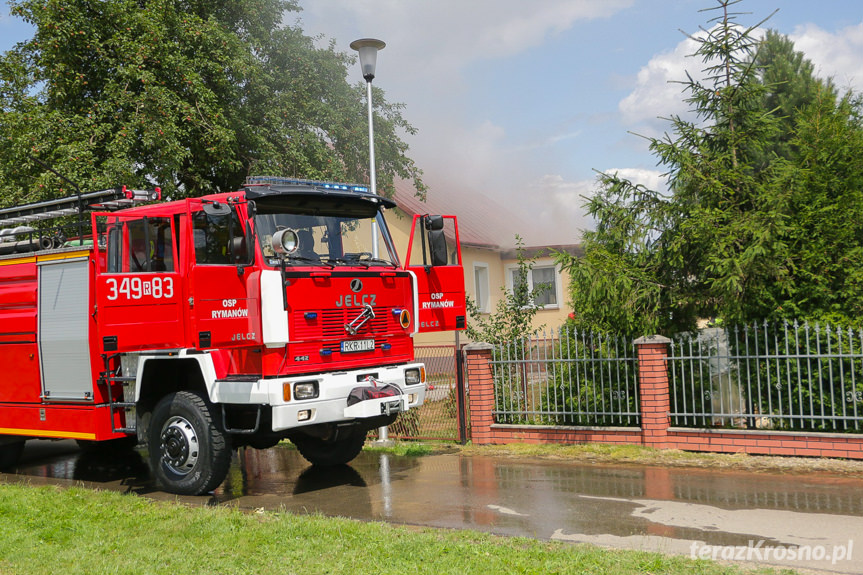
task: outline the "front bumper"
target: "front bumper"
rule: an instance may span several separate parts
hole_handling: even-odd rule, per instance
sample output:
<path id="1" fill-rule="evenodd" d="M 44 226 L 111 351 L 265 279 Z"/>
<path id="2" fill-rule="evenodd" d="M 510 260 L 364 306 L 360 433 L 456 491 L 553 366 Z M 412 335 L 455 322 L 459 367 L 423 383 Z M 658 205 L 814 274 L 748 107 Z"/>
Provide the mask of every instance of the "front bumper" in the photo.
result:
<path id="1" fill-rule="evenodd" d="M 267 404 L 271 406 L 273 433 L 311 425 L 329 423 L 339 423 L 390 415 L 423 405 L 426 393 L 426 381 L 408 386 L 405 380 L 405 370 L 418 369 L 424 374 L 423 363 L 407 364 L 319 374 L 309 374 L 284 378 L 264 379 L 253 382 L 218 381 L 215 393 L 221 403 L 240 404 Z M 379 384 L 392 384 L 403 392 L 398 396 L 370 399 L 348 406 L 348 397 L 352 389 L 369 384 L 365 377 L 374 373 Z M 284 386 L 312 382 L 317 383 L 318 397 L 311 399 L 293 399 L 293 393 L 290 402 L 284 399 Z"/>

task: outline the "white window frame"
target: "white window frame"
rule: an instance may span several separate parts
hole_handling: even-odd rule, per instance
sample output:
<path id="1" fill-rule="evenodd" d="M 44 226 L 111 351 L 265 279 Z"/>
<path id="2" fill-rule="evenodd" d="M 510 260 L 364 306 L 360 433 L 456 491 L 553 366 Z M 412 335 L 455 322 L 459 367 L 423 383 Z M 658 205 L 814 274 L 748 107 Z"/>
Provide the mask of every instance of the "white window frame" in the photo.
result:
<path id="1" fill-rule="evenodd" d="M 490 313 L 490 277 L 489 264 L 482 262 L 473 262 L 474 297 L 478 310 L 482 313 Z M 484 288 L 485 298 L 485 302 L 481 305 L 479 299 L 479 286 L 476 285 L 477 281 L 477 269 L 485 269 L 485 284 Z"/>
<path id="2" fill-rule="evenodd" d="M 562 295 L 561 276 L 561 271 L 560 266 L 550 262 L 548 264 L 538 263 L 534 263 L 533 268 L 539 268 L 543 269 L 554 268 L 554 284 L 551 288 L 555 294 L 557 303 L 537 306 L 532 301 L 529 305 L 537 307 L 544 310 L 555 310 L 561 308 Z M 513 293 L 513 270 L 517 271 L 520 267 L 516 264 L 509 264 L 505 266 L 506 283 L 508 292 Z M 532 292 L 534 283 L 533 280 L 533 269 L 527 271 L 527 280 Z"/>

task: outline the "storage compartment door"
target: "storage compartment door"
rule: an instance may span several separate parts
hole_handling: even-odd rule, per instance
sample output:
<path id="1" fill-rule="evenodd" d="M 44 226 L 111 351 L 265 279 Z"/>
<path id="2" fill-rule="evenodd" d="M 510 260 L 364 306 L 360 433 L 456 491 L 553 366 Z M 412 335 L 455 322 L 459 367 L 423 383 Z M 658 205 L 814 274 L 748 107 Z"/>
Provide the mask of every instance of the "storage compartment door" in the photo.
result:
<path id="1" fill-rule="evenodd" d="M 93 400 L 93 385 L 90 361 L 89 336 L 89 259 L 85 257 L 79 259 L 42 262 L 38 263 L 38 343 L 43 396 L 48 400 Z"/>

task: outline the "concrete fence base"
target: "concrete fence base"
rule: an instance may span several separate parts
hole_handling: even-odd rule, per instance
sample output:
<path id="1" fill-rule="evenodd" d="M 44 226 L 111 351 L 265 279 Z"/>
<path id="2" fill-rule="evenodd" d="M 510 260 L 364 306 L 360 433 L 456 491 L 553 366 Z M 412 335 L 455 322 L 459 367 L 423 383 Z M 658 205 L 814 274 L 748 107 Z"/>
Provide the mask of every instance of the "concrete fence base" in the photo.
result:
<path id="1" fill-rule="evenodd" d="M 493 412 L 495 407 L 493 370 L 491 364 L 493 346 L 482 343 L 472 344 L 465 347 L 472 441 L 477 444 L 542 443 L 581 444 L 587 443 L 636 444 L 662 449 L 675 449 L 691 451 L 863 459 L 863 435 L 749 430 L 676 428 L 669 425 L 670 398 L 667 365 L 669 340 L 660 335 L 636 339 L 639 370 L 639 402 L 641 413 L 641 427 L 581 427 L 495 424 Z"/>

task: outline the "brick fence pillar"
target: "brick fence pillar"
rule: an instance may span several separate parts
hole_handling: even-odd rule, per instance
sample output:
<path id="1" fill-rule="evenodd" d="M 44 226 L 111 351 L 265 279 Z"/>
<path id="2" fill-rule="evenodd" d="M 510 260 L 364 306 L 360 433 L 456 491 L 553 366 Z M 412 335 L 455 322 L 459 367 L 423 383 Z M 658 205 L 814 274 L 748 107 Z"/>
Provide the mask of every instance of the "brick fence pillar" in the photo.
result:
<path id="1" fill-rule="evenodd" d="M 634 343 L 638 349 L 639 383 L 639 398 L 641 413 L 642 440 L 644 445 L 657 448 L 663 448 L 668 447 L 668 438 L 670 399 L 668 374 L 666 362 L 670 340 L 662 336 L 655 335 L 638 338 Z"/>
<path id="2" fill-rule="evenodd" d="M 491 363 L 493 346 L 486 343 L 473 343 L 466 346 L 464 350 L 466 361 L 466 373 L 470 411 L 471 440 L 477 444 L 486 444 L 493 443 L 491 427 L 494 422 L 493 416 L 494 402 L 494 381 Z"/>

